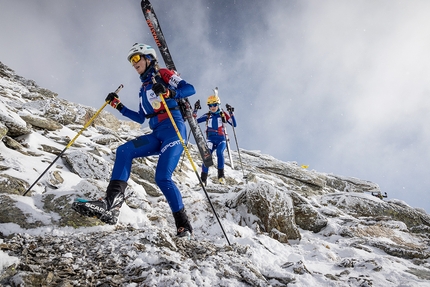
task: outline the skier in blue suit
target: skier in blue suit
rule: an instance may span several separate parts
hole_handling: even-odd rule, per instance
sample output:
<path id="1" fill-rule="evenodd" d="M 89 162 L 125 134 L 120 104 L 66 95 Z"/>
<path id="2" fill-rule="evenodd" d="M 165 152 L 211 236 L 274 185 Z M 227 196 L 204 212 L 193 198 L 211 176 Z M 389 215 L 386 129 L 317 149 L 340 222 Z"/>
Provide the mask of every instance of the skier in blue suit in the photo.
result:
<path id="1" fill-rule="evenodd" d="M 186 127 L 177 102 L 175 99 L 188 97 L 195 93 L 194 87 L 182 79 L 173 71 L 166 69 L 159 69 L 156 56 L 155 50 L 148 45 L 135 43 L 129 52 L 127 58 L 139 74 L 142 82 L 139 95 L 139 112 L 131 110 L 121 103 L 117 94 L 111 93 L 106 97 L 107 101 L 124 116 L 134 121 L 143 124 L 147 118 L 153 133 L 141 136 L 125 143 L 117 148 L 115 161 L 110 182 L 107 188 L 105 199 L 92 201 L 82 200 L 74 202 L 73 209 L 86 216 L 94 216 L 109 224 L 116 224 L 119 213 L 119 209 L 124 201 L 124 194 L 130 174 L 133 158 L 160 155 L 155 173 L 155 181 L 164 195 L 170 207 L 174 217 L 178 236 L 190 236 L 192 232 L 192 227 L 186 214 L 180 191 L 172 180 L 172 175 L 179 161 L 183 148 L 176 132 L 159 96 L 164 97 L 183 139 L 186 138 Z M 152 83 L 154 78 L 157 83 Z"/>
<path id="2" fill-rule="evenodd" d="M 206 122 L 206 132 L 208 148 L 210 149 L 211 153 L 216 149 L 217 159 L 218 179 L 220 184 L 225 184 L 224 163 L 225 163 L 224 156 L 224 152 L 226 148 L 226 138 L 225 123 L 228 123 L 236 128 L 236 121 L 234 116 L 232 107 L 228 106 L 229 113 L 225 113 L 220 107 L 221 102 L 219 97 L 216 95 L 210 95 L 207 100 L 207 104 L 209 108 L 209 112 L 197 118 L 197 110 L 194 110 L 193 116 L 195 117 L 198 123 Z M 201 181 L 206 185 L 207 184 L 208 168 L 202 163 Z"/>

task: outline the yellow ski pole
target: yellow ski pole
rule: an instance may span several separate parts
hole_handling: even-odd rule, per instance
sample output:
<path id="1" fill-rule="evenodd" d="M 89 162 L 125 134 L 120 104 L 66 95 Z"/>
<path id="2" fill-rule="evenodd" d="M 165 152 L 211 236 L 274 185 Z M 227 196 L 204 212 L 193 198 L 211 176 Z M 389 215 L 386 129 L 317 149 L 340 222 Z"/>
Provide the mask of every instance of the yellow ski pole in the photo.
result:
<path id="1" fill-rule="evenodd" d="M 51 167 L 65 152 L 75 141 L 82 133 L 94 120 L 101 112 L 109 102 L 106 101 L 104 104 L 91 118 L 84 126 L 76 135 L 67 145 L 62 151 L 52 162 L 47 168 L 36 180 L 27 190 L 23 195 L 24 197 L 33 187 L 42 177 Z M 117 89 L 114 93 L 118 93 L 123 87 L 122 83 Z"/>
<path id="2" fill-rule="evenodd" d="M 228 238 L 219 218 L 211 201 L 202 181 L 198 173 L 198 171 L 189 151 L 181 135 L 174 119 L 168 106 L 167 105 L 163 95 L 161 93 L 159 96 L 163 105 L 164 105 L 167 114 L 174 128 L 188 158 L 196 175 L 199 180 L 201 186 L 204 191 L 207 198 L 215 216 L 227 241 L 230 246 L 231 244 Z M 156 81 L 154 77 L 153 76 L 152 80 L 155 85 Z"/>

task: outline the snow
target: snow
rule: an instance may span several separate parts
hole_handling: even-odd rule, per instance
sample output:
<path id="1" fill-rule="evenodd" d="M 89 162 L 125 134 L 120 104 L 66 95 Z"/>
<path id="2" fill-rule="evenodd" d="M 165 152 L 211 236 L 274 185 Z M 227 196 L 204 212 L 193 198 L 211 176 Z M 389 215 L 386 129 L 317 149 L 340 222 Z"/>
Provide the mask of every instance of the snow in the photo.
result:
<path id="1" fill-rule="evenodd" d="M 255 188 L 260 184 L 267 183 L 275 190 L 282 182 L 279 178 L 265 174 L 256 174 L 259 183 L 245 183 L 243 179 L 243 170 L 226 167 L 226 175 L 237 184 L 220 188 L 210 183 L 212 190 L 210 197 L 220 215 L 222 224 L 232 245 L 246 250 L 247 260 L 264 274 L 279 278 L 287 275 L 296 279 L 287 286 L 368 286 L 358 279 L 363 277 L 373 280 L 375 286 L 430 286 L 429 282 L 407 272 L 407 268 L 416 268 L 429 269 L 430 263 L 426 258 L 426 266 L 416 266 L 409 260 L 391 256 L 376 247 L 355 248 L 354 245 L 361 245 L 360 241 L 353 238 L 346 238 L 339 235 L 347 225 L 358 220 L 338 208 L 341 205 L 365 205 L 364 200 L 378 204 L 382 201 L 368 193 L 348 192 L 340 192 L 316 196 L 310 199 L 328 219 L 328 224 L 319 234 L 300 229 L 301 240 L 292 240 L 288 243 L 281 243 L 264 233 L 258 232 L 254 222 L 258 219 L 240 206 L 236 209 L 224 209 L 219 204 L 235 198 L 239 191 Z M 130 243 L 133 238 L 117 238 L 112 236 L 108 245 L 124 247 L 134 260 L 128 264 L 132 267 L 143 267 L 151 281 L 147 282 L 148 286 L 214 286 L 214 281 L 220 286 L 250 286 L 230 278 L 218 279 L 218 261 L 210 257 L 196 267 L 193 261 L 167 249 L 161 251 L 159 247 L 148 244 L 144 251 L 139 251 Z M 51 170 L 60 170 L 64 181 L 57 189 L 46 188 L 46 174 L 41 180 L 40 184 L 34 185 L 32 197 L 10 195 L 17 202 L 16 206 L 34 222 L 39 221 L 46 225 L 29 229 L 24 229 L 13 223 L 0 223 L 0 232 L 5 236 L 18 233 L 36 236 L 72 236 L 104 232 L 116 234 L 116 227 L 108 225 L 75 228 L 50 225 L 50 220 L 59 220 L 59 215 L 42 211 L 42 194 L 53 194 L 57 196 L 72 194 L 79 197 L 89 193 L 95 196 L 103 194 L 86 180 L 69 171 L 62 161 L 58 161 Z M 151 242 L 156 241 L 158 236 L 157 230 L 168 230 L 173 228 L 173 219 L 169 216 L 170 210 L 163 197 L 149 197 L 142 186 L 130 179 L 129 183 L 134 193 L 132 197 L 141 199 L 139 208 L 132 208 L 125 204 L 122 206 L 118 225 L 127 226 L 146 231 L 143 236 Z M 205 240 L 219 247 L 226 246 L 226 241 L 214 216 L 208 213 L 208 204 L 206 196 L 198 186 L 198 181 L 190 163 L 185 161 L 183 164 L 187 167 L 180 177 L 175 173 L 174 177 L 183 194 L 185 205 L 191 216 L 197 240 Z M 65 147 L 47 136 L 40 131 L 34 132 L 21 138 L 28 144 L 28 149 L 41 155 L 30 157 L 0 145 L 0 154 L 4 159 L 2 164 L 11 168 L 3 172 L 31 183 L 44 171 L 56 156 L 42 151 L 41 144 L 53 146 L 61 150 Z M 398 221 L 388 221 L 378 227 L 385 232 L 385 237 L 374 236 L 375 243 L 402 241 L 417 247 L 423 244 L 408 232 L 405 224 Z M 91 127 L 75 141 L 80 147 L 71 146 L 68 151 L 68 155 L 79 154 L 89 146 L 96 145 L 91 139 L 101 138 L 96 129 Z M 179 270 L 165 270 L 163 274 L 153 274 L 157 271 L 151 267 L 166 259 L 179 265 Z M 0 270 L 4 270 L 11 265 L 20 262 L 18 258 L 11 256 L 6 252 L 0 250 Z M 348 270 L 348 283 L 327 278 L 326 274 L 338 275 L 346 269 L 340 265 L 354 262 Z M 49 134 L 61 139 L 72 138 L 77 134 L 69 126 Z M 248 154 L 260 158 L 260 162 L 256 159 L 255 165 L 264 165 L 266 160 L 277 160 L 271 156 L 262 154 L 258 151 L 247 151 Z M 0 111 L 18 121 L 22 121 L 8 109 L 5 103 L 0 101 Z M 101 160 L 108 166 L 113 164 L 109 148 L 99 147 L 107 153 Z M 107 186 L 110 167 L 96 171 Z M 25 89 L 0 79 L 0 84 L 24 93 Z M 390 202 L 409 207 L 408 203 L 391 198 Z M 246 217 L 245 224 L 237 224 L 241 217 Z M 238 272 L 226 265 L 226 271 L 233 273 Z M 363 228 L 359 231 L 371 234 L 372 230 Z M 335 196 L 337 205 L 328 203 Z M 64 253 L 66 259 L 74 256 L 70 253 Z M 279 287 L 273 279 L 269 283 Z M 129 287 L 139 286 L 130 282 Z M 241 276 L 255 276 L 250 273 Z M 149 217 L 159 217 L 155 221 Z M 214 176 L 212 167 L 210 177 Z M 197 150 L 192 145 L 190 150 Z M 91 270 L 86 274 L 91 277 Z M 362 180 L 352 179 L 358 183 Z M 146 162 L 151 167 L 152 162 Z M 244 269 L 245 273 L 251 271 Z"/>
<path id="2" fill-rule="evenodd" d="M 11 256 L 10 256 L 6 253 L 0 250 L 0 270 L 2 270 L 9 266 L 13 264 L 15 264 L 19 263 L 19 259 L 15 257 Z M 0 246 L 3 242 L 4 241 L 0 239 Z"/>
<path id="3" fill-rule="evenodd" d="M 350 269 L 349 277 L 359 276 L 364 273 L 375 282 L 385 282 L 383 286 L 428 286 L 428 283 L 404 272 L 407 266 L 412 266 L 409 261 L 388 256 L 375 248 L 370 252 L 349 247 L 342 243 L 342 236 L 328 236 L 328 234 L 339 234 L 342 227 L 335 219 L 331 220 L 326 228 L 319 234 L 315 234 L 309 231 L 300 230 L 302 239 L 294 244 L 283 244 L 265 235 L 256 234 L 255 230 L 247 226 L 238 226 L 234 214 L 228 214 L 222 219 L 222 223 L 232 243 L 247 247 L 252 250 L 249 260 L 259 269 L 275 277 L 282 277 L 286 270 L 291 272 L 295 265 L 305 265 L 309 273 L 295 276 L 296 280 L 287 286 L 344 286 L 328 279 L 322 274 L 338 274 L 342 269 L 337 264 L 344 258 L 356 259 L 358 263 L 354 268 Z M 14 224 L 2 223 L 0 227 L 0 232 L 7 236 L 14 233 L 27 233 L 33 235 L 49 235 L 65 236 L 79 233 L 106 232 L 116 232 L 113 226 L 82 227 L 77 229 L 69 227 L 43 227 L 25 230 Z M 1 146 L 1 153 L 7 159 L 6 164 L 10 165 L 15 172 L 9 172 L 15 176 L 20 175 L 29 181 L 34 180 L 46 167 L 48 163 L 42 166 L 36 164 L 36 159 L 32 162 L 28 162 L 28 158 L 23 158 L 20 153 L 14 152 Z M 178 286 L 214 286 L 212 282 L 218 282 L 216 262 L 209 261 L 199 266 L 191 275 L 187 273 L 176 275 Z M 41 187 L 35 186 L 34 190 L 36 194 L 31 197 L 13 196 L 20 203 L 16 205 L 25 213 L 31 214 L 32 219 L 47 223 L 53 214 L 46 214 L 38 208 L 40 195 L 43 191 Z M 138 209 L 132 209 L 125 204 L 121 210 L 119 221 L 121 225 L 129 225 L 135 228 L 146 228 L 149 224 L 147 210 L 149 206 Z M 197 238 L 204 238 L 211 241 L 217 245 L 226 245 L 225 239 L 220 236 L 220 228 L 215 224 L 202 233 L 201 228 L 208 225 L 205 217 L 193 217 L 193 224 Z M 207 204 L 205 196 L 201 193 L 184 190 L 184 201 L 189 210 L 197 211 Z M 130 266 L 150 267 L 160 261 L 158 253 L 147 250 L 138 255 L 134 261 L 130 262 Z M 84 180 L 76 185 L 70 184 L 76 182 L 77 176 L 72 173 L 66 173 L 62 170 L 65 183 L 60 189 L 51 192 L 59 195 L 71 190 L 84 190 Z M 157 276 L 152 276 L 152 281 L 146 283 L 153 286 L 168 286 L 169 278 L 174 275 L 168 273 Z M 6 252 L 0 251 L 0 269 L 4 269 L 14 263 L 18 263 L 18 258 L 9 256 Z M 400 224 L 390 229 L 396 232 L 396 237 L 400 240 L 411 241 L 407 233 L 400 232 L 406 228 Z M 189 263 L 177 254 L 170 254 L 169 259 L 179 264 L 186 269 L 190 268 Z M 46 143 L 37 133 L 30 135 L 32 149 L 37 151 L 37 144 Z M 243 182 L 241 171 L 227 170 L 227 174 L 238 182 Z M 188 182 L 182 182 L 181 187 L 190 186 L 196 186 L 197 181 L 190 173 Z M 367 194 L 355 193 L 357 202 L 361 198 L 366 198 L 378 202 L 376 198 Z M 114 245 L 121 245 L 126 248 L 132 253 L 136 252 L 132 245 L 126 246 L 119 240 L 110 242 Z M 336 207 L 326 206 L 322 210 L 327 214 L 338 214 Z M 234 282 L 230 279 L 224 279 L 219 286 L 233 286 Z M 71 135 L 66 128 L 58 132 L 59 136 Z M 24 166 L 20 162 L 26 160 L 28 168 L 24 171 L 18 168 Z M 340 201 L 352 200 L 352 198 L 340 195 Z M 383 267 L 383 272 L 371 271 L 377 266 Z M 169 214 L 168 204 L 164 204 L 164 213 Z M 163 228 L 172 228 L 172 224 L 164 223 Z M 293 263 L 291 267 L 281 267 L 287 262 Z M 154 240 L 155 234 L 151 234 L 149 240 Z M 255 215 L 249 214 L 250 222 Z M 130 283 L 128 287 L 139 286 Z M 156 271 L 149 269 L 148 274 Z M 70 257 L 71 253 L 64 256 Z M 353 282 L 350 286 L 356 286 Z M 228 194 L 222 196 L 232 196 Z"/>

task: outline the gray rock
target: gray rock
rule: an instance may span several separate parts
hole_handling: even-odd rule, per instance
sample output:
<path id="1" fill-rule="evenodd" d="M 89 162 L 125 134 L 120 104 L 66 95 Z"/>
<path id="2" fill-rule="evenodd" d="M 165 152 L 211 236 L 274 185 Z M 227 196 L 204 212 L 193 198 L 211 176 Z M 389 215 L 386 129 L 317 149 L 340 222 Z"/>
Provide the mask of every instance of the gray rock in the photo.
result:
<path id="1" fill-rule="evenodd" d="M 50 119 L 48 119 L 36 116 L 28 115 L 21 115 L 21 118 L 27 123 L 32 125 L 33 126 L 50 131 L 54 131 L 62 128 L 62 125 L 57 122 Z"/>
<path id="2" fill-rule="evenodd" d="M 293 240 L 301 239 L 300 233 L 294 221 L 294 213 L 292 201 L 288 194 L 285 192 L 278 190 L 267 184 L 258 184 L 253 188 L 249 188 L 239 193 L 234 200 L 231 201 L 226 205 L 232 208 L 236 208 L 240 205 L 246 206 L 246 210 L 247 212 L 242 214 L 243 220 L 245 222 L 250 226 L 256 224 L 261 231 L 265 232 L 269 232 L 278 239 L 283 240 L 282 242 L 287 243 L 286 239 Z M 248 213 L 255 215 L 255 217 L 251 218 L 246 215 Z M 279 232 L 286 236 L 280 236 Z M 274 232 L 271 230 L 277 230 L 278 232 Z"/>
<path id="3" fill-rule="evenodd" d="M 28 187 L 29 187 L 28 183 L 21 179 L 11 176 L 7 174 L 0 174 L 0 193 L 3 193 L 20 195 L 24 194 Z"/>
<path id="4" fill-rule="evenodd" d="M 0 122 L 0 139 L 2 139 L 7 133 L 8 132 L 8 128 L 2 123 L 4 122 Z"/>
<path id="5" fill-rule="evenodd" d="M 94 155 L 90 153 L 83 153 L 78 150 L 76 150 L 64 155 L 64 161 L 69 169 L 74 173 L 78 175 L 82 178 L 86 178 L 99 179 L 107 181 L 110 179 L 111 169 L 111 165 L 107 162 L 101 158 Z"/>
<path id="6" fill-rule="evenodd" d="M 0 121 L 3 125 L 7 127 L 8 130 L 7 133 L 10 137 L 15 137 L 28 134 L 31 133 L 31 126 L 30 126 L 16 114 L 6 113 L 8 114 L 0 114 Z"/>
<path id="7" fill-rule="evenodd" d="M 298 194 L 294 192 L 290 192 L 290 196 L 293 202 L 295 223 L 301 228 L 305 230 L 309 230 L 316 233 L 320 231 L 327 225 L 328 221 L 325 217 L 321 214 L 304 198 Z"/>

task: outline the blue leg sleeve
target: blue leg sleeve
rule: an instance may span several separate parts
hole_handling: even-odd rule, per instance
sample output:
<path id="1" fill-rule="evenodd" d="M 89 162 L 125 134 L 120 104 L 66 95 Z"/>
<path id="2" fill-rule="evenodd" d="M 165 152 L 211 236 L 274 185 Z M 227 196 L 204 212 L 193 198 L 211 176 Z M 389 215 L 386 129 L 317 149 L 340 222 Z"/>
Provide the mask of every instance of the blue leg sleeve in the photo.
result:
<path id="1" fill-rule="evenodd" d="M 183 149 L 182 145 L 175 132 L 172 134 L 173 128 L 168 131 L 164 131 L 163 136 L 166 137 L 170 134 L 170 138 L 164 139 L 162 144 L 161 151 L 156 169 L 155 180 L 157 184 L 163 193 L 173 213 L 180 210 L 184 207 L 181 193 L 172 179 L 172 175 L 180 159 Z M 185 125 L 178 125 L 178 129 L 180 129 L 183 139 L 186 133 Z"/>
<path id="2" fill-rule="evenodd" d="M 226 143 L 227 142 L 223 141 L 218 144 L 216 151 L 218 162 L 218 169 L 223 169 L 224 167 L 225 160 L 224 157 L 224 152 L 226 148 Z"/>
<path id="3" fill-rule="evenodd" d="M 137 157 L 145 157 L 151 155 L 158 154 L 159 149 L 161 144 L 155 137 L 153 134 L 149 134 L 137 138 L 122 145 L 117 148 L 115 161 L 114 166 L 112 171 L 111 180 L 116 180 L 125 181 L 125 182 L 129 179 L 132 162 L 133 159 Z"/>

